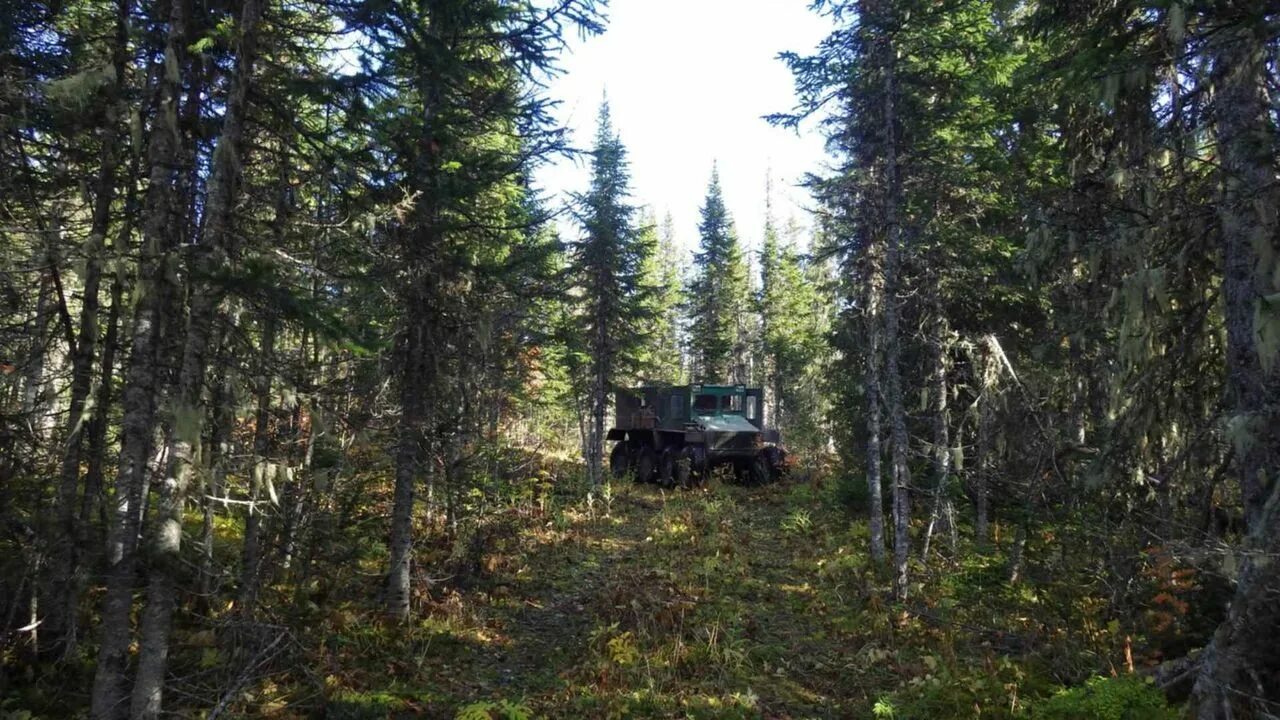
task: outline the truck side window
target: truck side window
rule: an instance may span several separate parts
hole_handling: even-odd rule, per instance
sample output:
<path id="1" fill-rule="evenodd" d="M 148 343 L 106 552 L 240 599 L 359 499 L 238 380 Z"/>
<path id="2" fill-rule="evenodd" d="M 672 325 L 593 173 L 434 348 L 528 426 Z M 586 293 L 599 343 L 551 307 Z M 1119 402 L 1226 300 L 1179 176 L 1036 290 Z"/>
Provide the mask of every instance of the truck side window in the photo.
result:
<path id="1" fill-rule="evenodd" d="M 683 415 L 680 411 L 680 395 L 672 395 L 670 398 L 670 403 L 669 420 L 674 420 L 679 418 Z"/>
<path id="2" fill-rule="evenodd" d="M 746 410 L 745 415 L 747 419 L 752 420 L 756 419 L 757 406 L 756 397 L 750 395 L 747 399 Z"/>

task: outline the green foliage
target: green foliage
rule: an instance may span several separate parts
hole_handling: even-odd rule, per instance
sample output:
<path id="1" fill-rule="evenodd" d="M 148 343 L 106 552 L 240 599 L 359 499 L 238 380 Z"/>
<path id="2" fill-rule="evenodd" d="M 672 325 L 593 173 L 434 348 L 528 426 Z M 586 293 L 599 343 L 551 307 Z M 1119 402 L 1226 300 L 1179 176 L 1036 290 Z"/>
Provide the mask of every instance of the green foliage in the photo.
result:
<path id="1" fill-rule="evenodd" d="M 1140 677 L 1130 675 L 1117 677 L 1095 677 L 1076 687 L 1062 689 L 1046 700 L 1035 705 L 1030 716 L 1036 720 L 1072 720 L 1086 718 L 1101 720 L 1176 720 L 1181 717 L 1181 712 L 1168 705 L 1166 698 L 1151 682 Z"/>
<path id="2" fill-rule="evenodd" d="M 898 716 L 893 704 L 882 697 L 876 701 L 872 708 L 872 715 L 879 720 L 893 720 Z"/>
<path id="3" fill-rule="evenodd" d="M 645 315 L 649 318 L 636 374 L 638 383 L 657 383 L 680 384 L 684 374 L 680 327 L 681 323 L 680 311 L 683 303 L 682 266 L 676 244 L 671 216 L 667 214 L 660 227 L 650 212 L 645 218 L 641 232 L 644 237 L 641 245 L 654 248 L 644 258 L 643 285 L 650 290 Z"/>
<path id="4" fill-rule="evenodd" d="M 793 511 L 784 518 L 780 526 L 781 531 L 787 535 L 803 536 L 809 533 L 813 528 L 813 523 L 810 515 L 806 510 L 798 509 Z"/>
<path id="5" fill-rule="evenodd" d="M 751 345 L 751 326 L 749 288 L 746 260 L 739 246 L 736 231 L 724 202 L 717 169 L 713 169 L 699 223 L 700 245 L 694 257 L 694 275 L 687 289 L 686 312 L 689 319 L 689 346 L 694 380 L 706 382 L 750 382 L 747 372 Z"/>
<path id="6" fill-rule="evenodd" d="M 531 720 L 534 716 L 524 705 L 504 700 L 495 702 L 489 701 L 484 701 L 468 704 L 459 709 L 454 720 Z"/>

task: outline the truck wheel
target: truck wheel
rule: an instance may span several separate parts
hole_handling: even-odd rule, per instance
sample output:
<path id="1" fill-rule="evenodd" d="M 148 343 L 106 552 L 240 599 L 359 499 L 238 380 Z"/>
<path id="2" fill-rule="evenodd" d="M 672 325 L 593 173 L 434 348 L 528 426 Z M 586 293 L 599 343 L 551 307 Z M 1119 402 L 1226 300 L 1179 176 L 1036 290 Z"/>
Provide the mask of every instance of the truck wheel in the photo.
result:
<path id="1" fill-rule="evenodd" d="M 673 479 L 678 486 L 689 489 L 700 483 L 701 479 L 701 472 L 696 470 L 699 463 L 698 453 L 693 447 L 683 447 L 675 461 L 674 475 Z"/>
<path id="2" fill-rule="evenodd" d="M 663 487 L 670 488 L 675 484 L 676 468 L 678 463 L 679 449 L 672 447 L 667 447 L 662 453 L 659 463 L 658 480 L 658 484 Z"/>
<path id="3" fill-rule="evenodd" d="M 772 480 L 777 481 L 785 478 L 788 474 L 788 465 L 786 452 L 783 448 L 776 446 L 765 447 L 764 454 L 770 466 Z"/>
<path id="4" fill-rule="evenodd" d="M 748 469 L 748 477 L 751 484 L 756 486 L 768 484 L 773 478 L 772 470 L 769 462 L 764 453 L 756 453 Z"/>
<path id="5" fill-rule="evenodd" d="M 635 466 L 635 480 L 640 483 L 649 482 L 653 479 L 656 469 L 656 460 L 653 448 L 648 446 L 643 446 L 638 450 Z"/>
<path id="6" fill-rule="evenodd" d="M 614 479 L 620 479 L 626 475 L 630 468 L 630 459 L 625 442 L 619 442 L 615 444 L 610 456 L 609 467 L 611 475 Z"/>

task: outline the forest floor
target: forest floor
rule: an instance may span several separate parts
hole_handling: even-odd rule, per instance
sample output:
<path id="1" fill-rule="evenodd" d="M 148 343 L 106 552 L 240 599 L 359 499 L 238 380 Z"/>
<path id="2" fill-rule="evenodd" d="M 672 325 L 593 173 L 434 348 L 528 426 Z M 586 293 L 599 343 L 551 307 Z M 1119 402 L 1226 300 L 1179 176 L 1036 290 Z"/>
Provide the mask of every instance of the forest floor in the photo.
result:
<path id="1" fill-rule="evenodd" d="M 689 492 L 666 492 L 653 487 L 619 486 L 591 504 L 531 517 L 487 537 L 474 574 L 438 580 L 410 626 L 385 626 L 358 611 L 330 613 L 323 648 L 324 717 L 610 718 L 615 717 L 760 718 L 927 717 L 961 708 L 968 716 L 1020 716 L 1020 696 L 1046 690 L 1002 650 L 1004 631 L 969 632 L 951 614 L 971 618 L 987 581 L 1000 586 L 1003 563 L 994 555 L 947 571 L 964 580 L 914 614 L 890 603 L 885 579 L 867 563 L 865 524 L 851 522 L 823 492 L 803 483 L 751 488 L 716 483 Z M 289 715 L 299 688 L 269 685 L 256 710 Z M 894 692 L 910 691 L 912 707 L 895 715 Z M 1009 617 L 1007 604 L 982 602 L 991 617 Z"/>
<path id="2" fill-rule="evenodd" d="M 867 706 L 869 688 L 882 683 L 853 667 L 874 650 L 862 628 L 850 627 L 840 592 L 818 592 L 818 586 L 830 585 L 825 568 L 841 561 L 818 541 L 811 493 L 805 486 L 742 487 L 717 484 L 701 491 L 668 493 L 655 488 L 624 486 L 584 509 L 525 527 L 483 554 L 479 575 L 462 589 L 441 589 L 409 635 L 418 635 L 419 652 L 387 660 L 396 666 L 391 684 L 363 658 L 339 678 L 330 677 L 329 717 L 382 717 L 399 709 L 406 714 L 453 718 L 461 709 L 554 717 L 844 717 L 851 708 Z"/>
<path id="3" fill-rule="evenodd" d="M 516 720 L 526 718 L 1030 718 L 1176 718 L 1135 669 L 1162 659 L 1142 637 L 1144 622 L 1157 621 L 1167 636 L 1187 620 L 1158 612 L 1119 612 L 1106 599 L 1109 586 L 1091 574 L 1092 560 L 1059 552 L 1066 521 L 1028 532 L 1019 583 L 1009 582 L 1013 532 L 997 523 L 992 546 L 979 553 L 962 528 L 956 549 L 938 537 L 927 562 L 913 549 L 909 601 L 894 602 L 886 569 L 870 561 L 864 512 L 851 512 L 835 487 L 796 482 L 746 488 L 712 479 L 704 488 L 674 492 L 627 483 L 607 487 L 588 503 L 542 473 L 534 483 L 543 489 L 477 515 L 483 522 L 463 526 L 453 539 L 424 517 L 418 532 L 416 593 L 410 622 L 385 621 L 378 596 L 386 556 L 382 528 L 388 498 L 353 487 L 350 503 L 334 505 L 321 553 L 267 584 L 256 617 L 246 621 L 232 604 L 212 609 L 191 601 L 175 629 L 167 703 L 174 716 L 366 719 Z M 88 652 L 82 665 L 27 669 L 17 692 L 0 694 L 0 719 L 83 716 L 88 697 L 67 688 L 88 687 L 93 667 Z M 215 553 L 233 568 L 242 528 L 230 517 L 220 518 Z"/>

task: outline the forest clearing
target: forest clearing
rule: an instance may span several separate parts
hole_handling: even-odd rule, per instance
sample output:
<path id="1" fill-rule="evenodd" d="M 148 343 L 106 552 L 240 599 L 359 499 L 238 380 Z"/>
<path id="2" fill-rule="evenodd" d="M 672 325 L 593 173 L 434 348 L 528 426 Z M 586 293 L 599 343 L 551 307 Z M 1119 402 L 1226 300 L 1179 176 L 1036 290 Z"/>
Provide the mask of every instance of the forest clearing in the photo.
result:
<path id="1" fill-rule="evenodd" d="M 212 718 L 944 718 L 1261 720 L 1280 717 L 1280 4 L 1248 0 L 0 0 L 0 720 Z"/>

